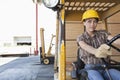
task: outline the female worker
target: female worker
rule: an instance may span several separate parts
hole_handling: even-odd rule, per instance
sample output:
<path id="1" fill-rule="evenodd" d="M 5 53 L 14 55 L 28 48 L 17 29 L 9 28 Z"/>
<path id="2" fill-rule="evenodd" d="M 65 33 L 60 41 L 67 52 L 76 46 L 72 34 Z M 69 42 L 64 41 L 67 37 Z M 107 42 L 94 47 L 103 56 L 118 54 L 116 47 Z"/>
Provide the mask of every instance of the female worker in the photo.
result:
<path id="1" fill-rule="evenodd" d="M 111 51 L 108 49 L 111 48 L 104 43 L 108 42 L 106 41 L 112 39 L 113 37 L 109 34 L 111 33 L 108 33 L 104 30 L 96 30 L 97 25 L 99 20 L 99 16 L 97 12 L 95 10 L 91 9 L 89 10 L 88 10 L 83 13 L 82 20 L 83 24 L 85 27 L 85 32 L 79 36 L 78 35 L 77 41 L 80 47 L 80 56 L 81 60 L 85 63 L 85 67 L 87 70 L 87 68 L 91 68 L 95 66 L 103 64 L 103 60 L 102 62 L 101 58 L 107 58 L 108 55 L 111 55 Z M 110 80 L 107 74 L 103 69 L 103 71 L 101 70 L 89 69 L 87 71 L 89 80 Z M 120 80 L 120 72 L 118 70 L 114 69 L 109 69 L 110 76 L 112 77 L 112 80 Z M 119 39 L 114 42 L 115 43 L 120 45 L 120 41 Z"/>

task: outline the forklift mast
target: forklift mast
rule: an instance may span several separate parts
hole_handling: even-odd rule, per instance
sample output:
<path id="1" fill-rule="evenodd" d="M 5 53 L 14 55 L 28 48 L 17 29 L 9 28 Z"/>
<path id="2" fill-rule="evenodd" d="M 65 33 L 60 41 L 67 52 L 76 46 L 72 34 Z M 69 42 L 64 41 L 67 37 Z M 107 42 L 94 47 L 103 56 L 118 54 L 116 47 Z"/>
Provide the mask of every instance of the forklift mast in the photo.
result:
<path id="1" fill-rule="evenodd" d="M 45 49 L 44 36 L 44 29 L 42 28 L 40 28 L 40 34 L 41 38 L 40 36 L 41 40 L 41 53 L 40 53 L 43 59 L 44 57 L 45 59 Z"/>

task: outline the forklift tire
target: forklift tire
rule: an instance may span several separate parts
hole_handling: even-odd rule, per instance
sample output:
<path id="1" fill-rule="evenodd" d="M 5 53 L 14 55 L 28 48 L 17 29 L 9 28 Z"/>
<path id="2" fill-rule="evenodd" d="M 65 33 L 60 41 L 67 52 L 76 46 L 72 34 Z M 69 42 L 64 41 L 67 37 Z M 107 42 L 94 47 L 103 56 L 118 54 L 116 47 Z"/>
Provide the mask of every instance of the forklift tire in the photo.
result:
<path id="1" fill-rule="evenodd" d="M 50 64 L 50 62 L 49 58 L 45 58 L 44 60 L 43 58 L 43 63 L 46 65 Z"/>

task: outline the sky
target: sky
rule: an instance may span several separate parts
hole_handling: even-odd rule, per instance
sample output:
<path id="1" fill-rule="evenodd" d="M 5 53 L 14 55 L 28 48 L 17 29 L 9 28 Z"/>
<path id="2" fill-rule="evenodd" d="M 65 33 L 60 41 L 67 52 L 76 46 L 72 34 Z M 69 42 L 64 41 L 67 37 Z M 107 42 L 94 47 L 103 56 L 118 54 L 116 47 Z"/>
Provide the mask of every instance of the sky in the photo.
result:
<path id="1" fill-rule="evenodd" d="M 11 42 L 13 38 L 13 36 L 32 36 L 35 43 L 35 36 L 36 18 L 36 14 L 35 7 L 36 7 L 32 0 L 0 0 L 0 34 L 1 32 L 0 37 L 0 42 Z M 45 29 L 44 34 L 45 32 L 45 37 L 46 43 L 50 43 L 51 34 L 55 34 L 56 22 L 56 12 L 51 10 L 51 9 L 46 8 L 43 4 L 39 5 L 38 6 L 38 31 L 40 31 L 40 28 L 43 27 Z M 38 38 L 40 38 L 40 37 L 39 33 L 41 32 L 38 32 Z"/>

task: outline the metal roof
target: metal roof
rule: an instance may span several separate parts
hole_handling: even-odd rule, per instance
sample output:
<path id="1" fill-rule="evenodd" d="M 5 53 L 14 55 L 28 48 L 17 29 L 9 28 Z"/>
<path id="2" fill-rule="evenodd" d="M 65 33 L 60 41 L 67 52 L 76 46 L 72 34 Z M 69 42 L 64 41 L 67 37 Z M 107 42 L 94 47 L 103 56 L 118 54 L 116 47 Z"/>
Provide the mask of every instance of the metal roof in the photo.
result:
<path id="1" fill-rule="evenodd" d="M 120 10 L 120 0 L 65 0 L 65 5 L 64 3 L 65 9 L 66 20 L 71 21 L 72 20 L 76 21 L 74 20 L 78 21 L 81 20 L 82 13 L 86 10 L 90 9 L 94 9 L 99 12 L 99 14 L 101 18 L 101 19 L 105 19 L 109 17 L 117 12 L 119 12 Z"/>

